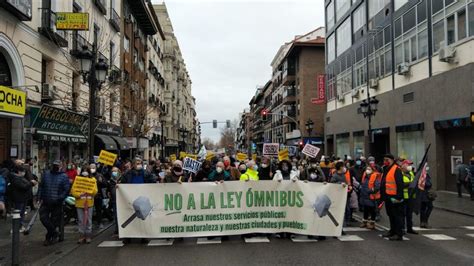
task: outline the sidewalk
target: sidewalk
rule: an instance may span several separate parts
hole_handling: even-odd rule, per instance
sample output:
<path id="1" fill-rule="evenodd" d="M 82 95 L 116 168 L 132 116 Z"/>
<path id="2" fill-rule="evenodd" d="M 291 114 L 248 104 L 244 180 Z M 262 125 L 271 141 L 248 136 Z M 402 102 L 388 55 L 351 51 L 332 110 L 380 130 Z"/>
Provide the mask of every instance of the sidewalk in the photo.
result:
<path id="1" fill-rule="evenodd" d="M 20 265 L 47 265 L 57 260 L 80 246 L 76 242 L 78 237 L 77 226 L 73 224 L 66 225 L 64 230 L 65 232 L 65 236 L 64 241 L 55 244 L 51 246 L 43 246 L 43 242 L 46 231 L 41 223 L 38 219 L 35 223 L 29 235 L 20 234 Z M 11 226 L 11 218 L 6 218 L 8 220 L 0 219 L 0 265 L 11 265 L 11 236 L 10 232 Z M 93 235 L 96 236 L 110 227 L 112 223 L 104 225 L 104 228 L 100 229 L 96 227 L 93 228 Z M 29 213 L 25 220 L 29 220 L 31 213 Z"/>
<path id="2" fill-rule="evenodd" d="M 471 201 L 468 194 L 463 194 L 463 198 L 458 198 L 457 193 L 448 191 L 436 191 L 437 195 L 438 195 L 437 199 L 433 202 L 434 208 L 440 209 L 451 212 L 470 216 L 474 217 L 474 201 Z"/>

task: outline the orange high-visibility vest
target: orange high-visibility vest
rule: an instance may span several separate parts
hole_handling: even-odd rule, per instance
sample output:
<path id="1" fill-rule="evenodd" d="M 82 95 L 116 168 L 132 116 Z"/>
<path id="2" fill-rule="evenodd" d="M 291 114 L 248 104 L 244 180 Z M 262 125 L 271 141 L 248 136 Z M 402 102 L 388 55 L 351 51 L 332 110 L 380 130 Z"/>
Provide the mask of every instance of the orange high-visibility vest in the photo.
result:
<path id="1" fill-rule="evenodd" d="M 370 191 L 374 191 L 375 187 L 375 182 L 378 181 L 380 182 L 380 174 L 377 172 L 373 172 L 370 177 L 368 183 L 368 188 Z M 369 195 L 371 200 L 375 200 L 380 199 L 381 195 L 380 194 L 380 190 L 375 193 Z M 362 179 L 362 182 L 364 185 L 366 177 L 366 173 L 364 172 Z"/>
<path id="2" fill-rule="evenodd" d="M 395 178 L 395 173 L 398 168 L 398 166 L 397 165 L 393 165 L 389 172 L 387 173 L 386 178 L 385 190 L 387 195 L 389 195 L 393 196 L 397 195 L 397 186 Z"/>
<path id="3" fill-rule="evenodd" d="M 351 183 L 351 175 L 349 170 L 347 170 L 345 174 L 345 178 L 346 182 L 347 185 L 351 185 L 352 181 Z"/>

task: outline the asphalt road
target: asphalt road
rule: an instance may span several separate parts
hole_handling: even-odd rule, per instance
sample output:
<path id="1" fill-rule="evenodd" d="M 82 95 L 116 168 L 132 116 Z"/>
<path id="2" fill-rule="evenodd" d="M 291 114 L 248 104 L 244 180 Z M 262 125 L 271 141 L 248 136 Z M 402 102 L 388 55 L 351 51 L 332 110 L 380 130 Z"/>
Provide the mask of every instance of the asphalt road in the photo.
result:
<path id="1" fill-rule="evenodd" d="M 380 237 L 381 231 L 360 231 L 356 226 L 349 228 L 345 237 L 356 241 L 341 241 L 345 239 L 329 238 L 325 241 L 296 243 L 289 239 L 279 239 L 273 236 L 268 237 L 269 243 L 247 243 L 241 238 L 236 236 L 217 244 L 197 244 L 197 238 L 189 238 L 182 240 L 175 240 L 171 246 L 149 246 L 138 242 L 118 247 L 97 247 L 101 244 L 110 243 L 104 241 L 114 241 L 111 228 L 95 238 L 92 244 L 79 247 L 52 264 L 55 265 L 229 265 L 357 265 L 474 265 L 474 218 L 435 209 L 431 220 L 433 230 L 420 231 L 420 235 L 407 235 L 409 240 L 398 242 L 391 242 Z M 447 238 L 452 240 L 433 240 L 427 236 Z M 380 225 L 387 225 L 384 218 Z M 418 224 L 416 216 L 413 221 Z M 466 229 L 462 226 L 473 226 Z"/>

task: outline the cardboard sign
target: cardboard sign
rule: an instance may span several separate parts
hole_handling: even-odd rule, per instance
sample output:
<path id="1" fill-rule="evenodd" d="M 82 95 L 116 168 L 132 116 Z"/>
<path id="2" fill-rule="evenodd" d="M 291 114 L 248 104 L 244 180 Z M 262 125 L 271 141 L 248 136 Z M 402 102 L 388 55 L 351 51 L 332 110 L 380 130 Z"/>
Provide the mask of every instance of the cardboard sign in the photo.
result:
<path id="1" fill-rule="evenodd" d="M 277 143 L 265 143 L 263 146 L 263 155 L 266 155 L 277 156 L 279 151 L 279 146 L 281 146 Z"/>
<path id="2" fill-rule="evenodd" d="M 236 157 L 237 161 L 241 161 L 240 162 L 247 160 L 245 159 L 248 159 L 248 156 L 246 154 L 242 153 L 237 153 Z"/>
<path id="3" fill-rule="evenodd" d="M 117 154 L 112 153 L 104 150 L 101 150 L 100 155 L 99 153 L 98 163 L 101 163 L 108 166 L 113 166 L 117 158 Z"/>
<path id="4" fill-rule="evenodd" d="M 289 152 L 289 156 L 296 156 L 297 150 L 298 149 L 297 146 L 289 146 L 285 147 L 287 148 Z"/>
<path id="5" fill-rule="evenodd" d="M 197 160 L 197 157 L 199 156 L 191 154 L 186 154 L 186 157 L 196 160 Z"/>
<path id="6" fill-rule="evenodd" d="M 179 153 L 179 159 L 184 159 L 187 155 L 187 153 L 182 151 Z"/>
<path id="7" fill-rule="evenodd" d="M 315 158 L 319 152 L 320 150 L 320 148 L 319 148 L 308 143 L 309 144 L 306 144 L 302 151 L 302 153 L 312 158 Z"/>
<path id="8" fill-rule="evenodd" d="M 177 155 L 173 154 L 169 156 L 171 162 L 172 162 L 176 161 L 176 156 Z"/>
<path id="9" fill-rule="evenodd" d="M 252 154 L 252 160 L 255 161 L 256 161 L 257 157 L 257 155 L 256 154 Z"/>
<path id="10" fill-rule="evenodd" d="M 96 180 L 93 178 L 77 176 L 75 179 L 71 189 L 71 194 L 81 194 L 85 193 L 90 194 L 92 195 L 96 189 Z"/>
<path id="11" fill-rule="evenodd" d="M 284 149 L 284 150 L 279 151 L 278 156 L 279 161 L 288 160 L 289 160 L 289 153 L 288 149 Z"/>
<path id="12" fill-rule="evenodd" d="M 199 170 L 201 167 L 202 163 L 198 161 L 188 157 L 187 156 L 184 160 L 183 165 L 183 169 L 191 172 L 196 174 Z"/>

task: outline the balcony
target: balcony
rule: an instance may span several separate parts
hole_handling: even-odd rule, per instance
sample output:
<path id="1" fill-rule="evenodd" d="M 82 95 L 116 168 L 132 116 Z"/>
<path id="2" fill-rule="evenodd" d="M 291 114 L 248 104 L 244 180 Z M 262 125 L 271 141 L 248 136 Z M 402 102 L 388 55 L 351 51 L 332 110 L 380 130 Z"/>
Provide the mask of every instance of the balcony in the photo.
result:
<path id="1" fill-rule="evenodd" d="M 72 47 L 70 53 L 73 56 L 77 57 L 82 50 L 82 47 L 86 45 L 91 52 L 93 49 L 92 44 L 91 44 L 82 36 L 77 32 L 79 31 L 75 31 L 73 32 L 72 41 Z"/>
<path id="2" fill-rule="evenodd" d="M 6 9 L 11 13 L 16 16 L 19 20 L 24 21 L 31 21 L 32 15 L 32 0 L 24 0 L 20 1 L 16 0 L 0 0 L 0 7 L 2 7 Z"/>
<path id="3" fill-rule="evenodd" d="M 113 28 L 118 32 L 120 32 L 120 23 L 121 25 L 120 17 L 117 12 L 116 12 L 114 8 L 111 8 L 110 11 L 110 17 L 109 21 Z"/>
<path id="4" fill-rule="evenodd" d="M 40 8 L 41 20 L 41 25 L 38 29 L 39 32 L 47 38 L 55 43 L 60 47 L 68 47 L 68 42 L 66 38 L 66 32 L 64 31 L 56 30 L 56 13 L 51 10 L 52 9 L 46 8 Z"/>
<path id="5" fill-rule="evenodd" d="M 289 87 L 291 88 L 287 88 L 283 95 L 283 104 L 287 105 L 291 105 L 296 103 L 296 89 L 293 87 Z"/>
<path id="6" fill-rule="evenodd" d="M 106 5 L 106 0 L 93 0 L 94 3 L 99 10 L 99 11 L 105 15 L 107 14 Z"/>

